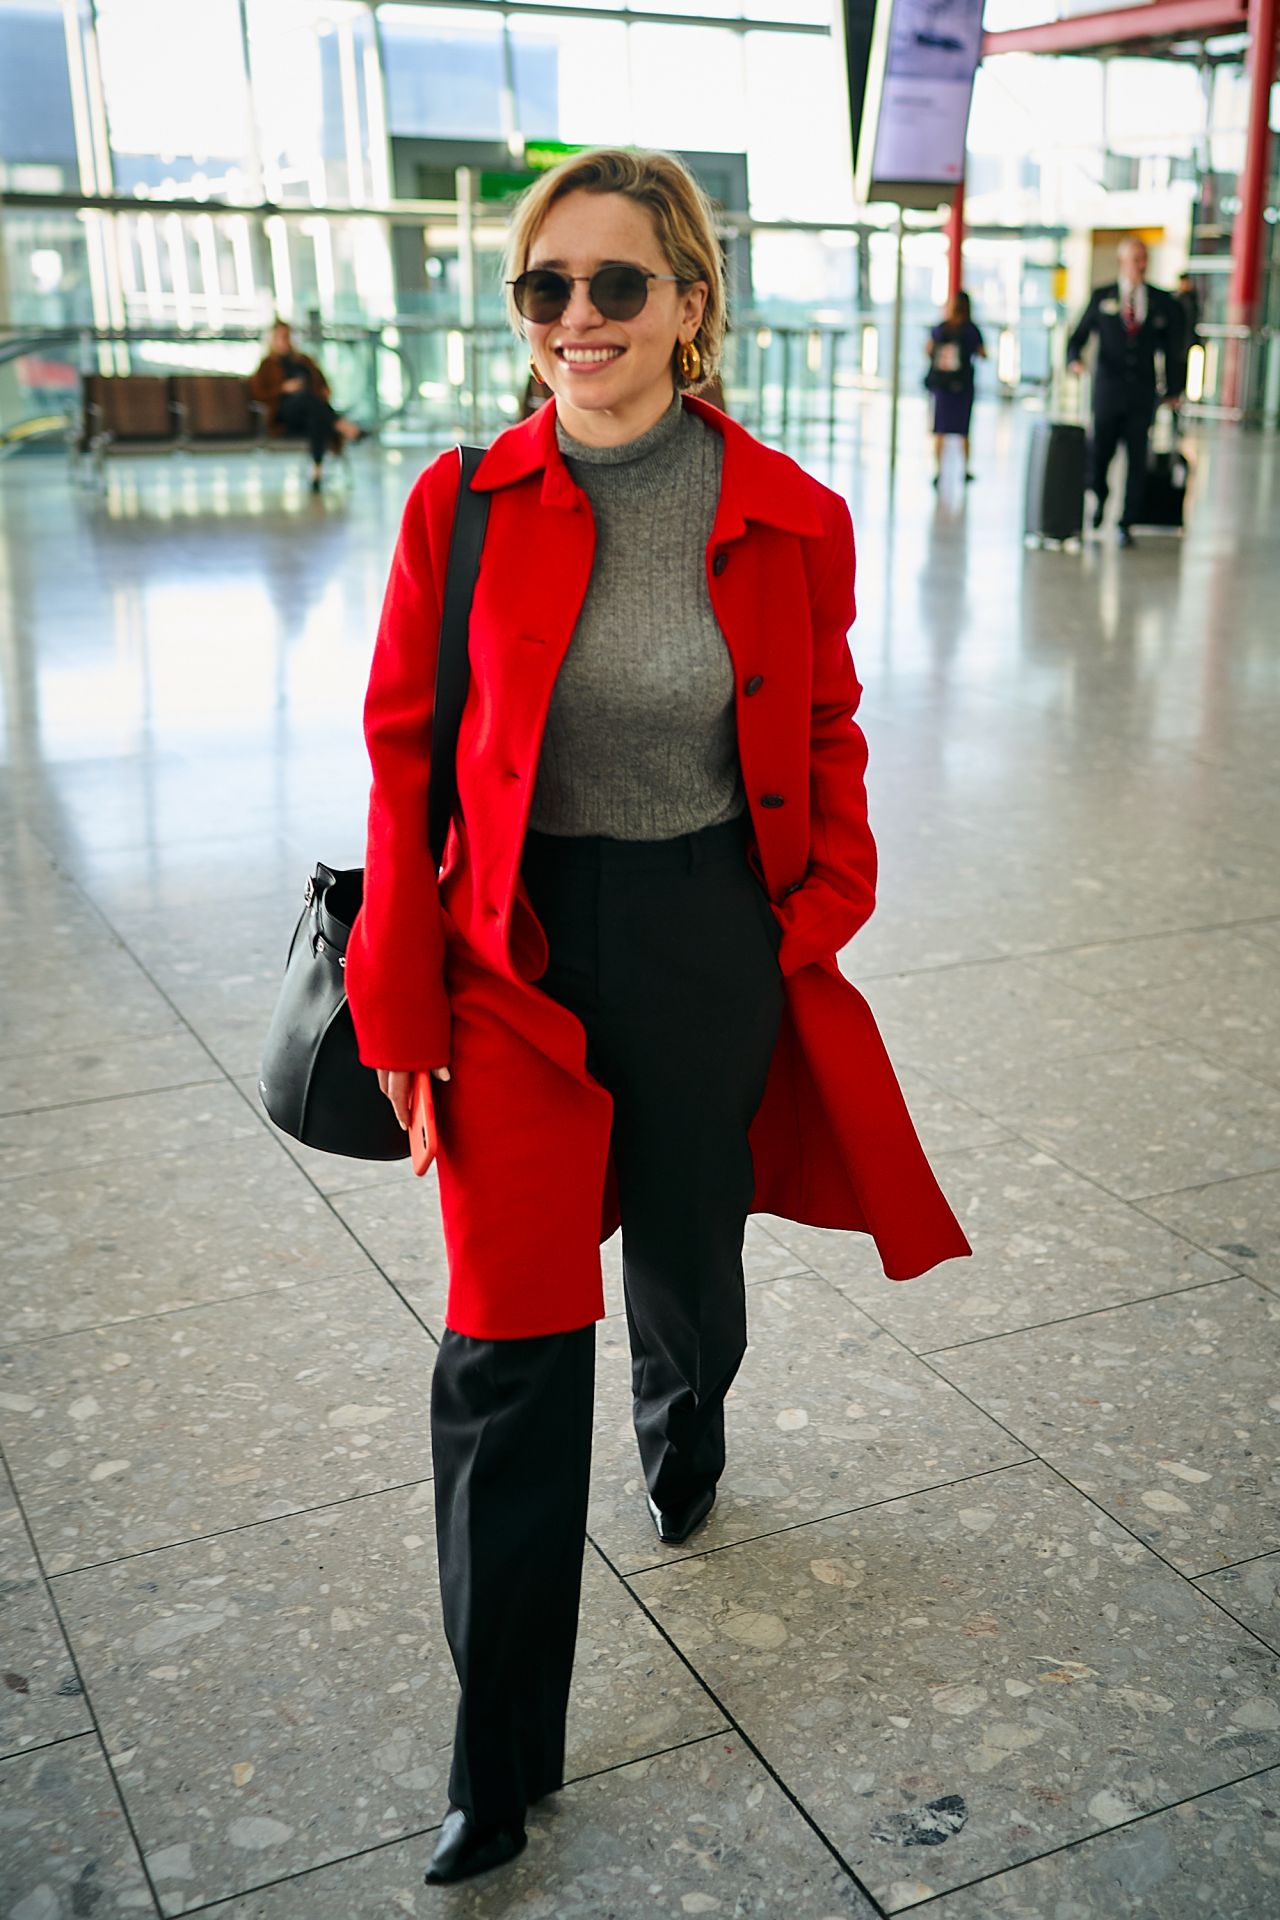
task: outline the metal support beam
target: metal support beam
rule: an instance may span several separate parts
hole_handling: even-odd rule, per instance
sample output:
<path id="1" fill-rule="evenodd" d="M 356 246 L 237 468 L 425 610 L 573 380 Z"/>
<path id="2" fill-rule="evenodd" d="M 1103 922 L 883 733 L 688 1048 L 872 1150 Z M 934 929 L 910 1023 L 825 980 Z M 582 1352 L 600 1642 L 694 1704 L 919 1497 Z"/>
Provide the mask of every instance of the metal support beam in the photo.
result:
<path id="1" fill-rule="evenodd" d="M 1250 0 L 1249 15 L 1250 42 L 1247 57 L 1249 104 L 1244 163 L 1238 181 L 1239 206 L 1233 226 L 1233 267 L 1229 295 L 1229 322 L 1235 325 L 1257 325 L 1262 263 L 1265 206 L 1267 194 L 1270 147 L 1269 108 L 1271 90 L 1276 71 L 1278 11 L 1277 0 Z"/>
<path id="2" fill-rule="evenodd" d="M 904 210 L 900 205 L 897 210 L 895 293 L 892 330 L 891 398 L 889 461 L 890 476 L 895 472 L 897 459 L 900 400 L 904 294 L 904 255 L 905 221 Z"/>
<path id="3" fill-rule="evenodd" d="M 965 188 L 963 175 L 955 187 L 947 226 L 948 248 L 948 295 L 952 300 L 963 288 L 963 245 L 965 232 L 964 215 Z"/>
<path id="4" fill-rule="evenodd" d="M 1109 49 L 1244 31 L 1248 0 L 1151 0 L 1147 3 L 1073 16 L 1023 28 L 985 33 L 982 45 L 984 59 L 1005 52 L 1030 52 L 1046 54 L 1094 54 Z"/>

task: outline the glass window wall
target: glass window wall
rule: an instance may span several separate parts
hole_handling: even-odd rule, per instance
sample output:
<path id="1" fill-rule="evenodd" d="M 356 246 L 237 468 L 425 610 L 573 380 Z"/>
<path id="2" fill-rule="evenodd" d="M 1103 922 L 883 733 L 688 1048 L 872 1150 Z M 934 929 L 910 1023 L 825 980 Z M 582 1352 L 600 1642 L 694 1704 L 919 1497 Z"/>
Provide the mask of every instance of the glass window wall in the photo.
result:
<path id="1" fill-rule="evenodd" d="M 745 36 L 746 149 L 751 193 L 750 213 L 763 219 L 851 220 L 855 213 L 846 84 L 841 61 L 834 57 L 832 45 L 826 38 L 754 31 Z"/>
<path id="2" fill-rule="evenodd" d="M 265 197 L 278 205 L 385 205 L 389 197 L 386 138 L 373 15 L 359 0 L 247 0 L 249 58 Z"/>
<path id="3" fill-rule="evenodd" d="M 80 185 L 75 122 L 62 0 L 0 0 L 0 190 L 48 193 L 75 192 Z"/>
<path id="4" fill-rule="evenodd" d="M 252 158 L 251 120 L 237 0 L 96 0 L 97 37 L 116 191 L 125 194 L 250 202 L 258 200 L 261 190 Z"/>
<path id="5" fill-rule="evenodd" d="M 477 140 L 503 138 L 515 131 L 504 68 L 503 22 L 498 14 L 491 17 L 464 9 L 386 5 L 379 9 L 379 27 L 385 65 L 389 130 L 393 136 L 450 136 Z"/>
<path id="6" fill-rule="evenodd" d="M 703 150 L 744 151 L 747 133 L 743 35 L 713 28 L 659 24 L 635 24 L 628 32 L 634 136 L 637 143 L 662 148 L 696 147 Z"/>
<path id="7" fill-rule="evenodd" d="M 773 366 L 785 335 L 811 374 L 827 349 L 809 331 L 843 327 L 861 356 L 854 376 L 885 365 L 896 246 L 887 209 L 864 212 L 861 232 L 833 230 L 856 220 L 843 69 L 828 33 L 779 29 L 830 26 L 832 0 L 630 0 L 628 21 L 616 18 L 622 0 L 599 0 L 576 17 L 540 12 L 533 0 L 488 9 L 374 0 L 0 0 L 0 192 L 123 194 L 129 212 L 8 206 L 0 217 L 9 314 L 17 323 L 255 331 L 277 309 L 305 327 L 400 321 L 418 383 L 453 384 L 447 334 L 460 317 L 459 228 L 452 210 L 427 224 L 395 203 L 388 162 L 394 140 L 399 197 L 451 200 L 459 164 L 501 176 L 520 167 L 522 140 L 651 144 L 684 152 L 727 211 L 811 230 L 759 233 L 731 244 L 744 387 L 758 376 L 751 341 L 772 331 Z M 1022 368 L 1034 371 L 1032 336 L 1059 303 L 1060 241 L 983 235 L 981 227 L 1068 227 L 1081 236 L 1138 222 L 1165 233 L 1156 270 L 1176 272 L 1190 243 L 1206 277 L 1206 318 L 1222 318 L 1247 98 L 1236 53 L 1202 75 L 1192 64 L 1000 56 L 979 71 L 969 132 L 967 273 L 985 324 L 1022 333 Z M 946 282 L 942 233 L 912 232 L 907 248 L 908 329 L 931 319 Z M 502 360 L 497 258 L 503 230 L 482 187 L 477 313 L 495 332 L 490 364 Z M 1060 11 L 1060 0 L 988 0 L 988 25 L 1013 25 Z"/>

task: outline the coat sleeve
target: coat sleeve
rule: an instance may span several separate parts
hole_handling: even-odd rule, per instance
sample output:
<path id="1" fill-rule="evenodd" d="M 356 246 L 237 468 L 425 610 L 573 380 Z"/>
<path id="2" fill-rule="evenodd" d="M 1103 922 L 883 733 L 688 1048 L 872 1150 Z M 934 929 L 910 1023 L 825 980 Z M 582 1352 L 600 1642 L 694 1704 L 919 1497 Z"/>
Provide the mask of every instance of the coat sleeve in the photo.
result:
<path id="1" fill-rule="evenodd" d="M 1170 400 L 1181 400 L 1185 390 L 1189 344 L 1186 312 L 1180 302 L 1172 296 L 1166 296 L 1167 336 L 1164 351 L 1164 392 Z"/>
<path id="2" fill-rule="evenodd" d="M 273 406 L 279 395 L 281 384 L 277 363 L 271 355 L 263 359 L 250 377 L 249 384 L 252 397 L 262 405 Z"/>
<path id="3" fill-rule="evenodd" d="M 874 907 L 877 863 L 875 846 L 868 822 L 865 785 L 866 741 L 855 719 L 861 693 L 847 637 L 855 617 L 855 553 L 852 525 L 845 501 L 831 495 L 833 518 L 811 598 L 812 672 L 810 751 L 810 854 L 803 885 L 782 901 L 777 914 L 784 933 L 778 959 L 784 976 L 813 961 L 828 959 L 843 948 L 868 918 Z"/>
<path id="4" fill-rule="evenodd" d="M 347 945 L 346 986 L 362 1062 L 373 1067 L 419 1071 L 449 1063 L 450 1016 L 444 981 L 444 932 L 435 865 L 428 843 L 428 782 L 442 588 L 458 480 L 458 458 L 446 454 L 419 478 L 408 499 L 386 589 L 364 708 L 364 731 L 372 769 L 363 902 Z"/>
<path id="5" fill-rule="evenodd" d="M 1080 358 L 1091 335 L 1097 327 L 1099 294 L 1095 290 L 1085 311 L 1067 343 L 1065 357 L 1068 364 L 1073 361 Z"/>

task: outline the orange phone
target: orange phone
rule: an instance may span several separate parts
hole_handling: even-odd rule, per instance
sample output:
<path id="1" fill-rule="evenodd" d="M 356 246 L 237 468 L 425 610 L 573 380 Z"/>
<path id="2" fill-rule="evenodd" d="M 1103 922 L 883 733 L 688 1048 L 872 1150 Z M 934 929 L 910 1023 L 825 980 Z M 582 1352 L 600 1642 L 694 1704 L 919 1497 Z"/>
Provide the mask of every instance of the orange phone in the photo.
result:
<path id="1" fill-rule="evenodd" d="M 412 1166 L 415 1174 L 420 1176 L 425 1174 L 435 1158 L 437 1149 L 437 1137 L 432 1090 L 432 1075 L 426 1071 L 414 1073 L 411 1093 L 409 1130 Z"/>

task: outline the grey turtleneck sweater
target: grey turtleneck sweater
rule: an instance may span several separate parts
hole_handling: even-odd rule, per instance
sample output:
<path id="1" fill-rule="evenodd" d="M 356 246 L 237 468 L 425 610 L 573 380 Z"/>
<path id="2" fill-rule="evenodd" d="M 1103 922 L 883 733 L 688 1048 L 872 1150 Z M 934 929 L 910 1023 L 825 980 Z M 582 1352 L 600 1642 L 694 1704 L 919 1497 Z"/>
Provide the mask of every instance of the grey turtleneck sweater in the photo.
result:
<path id="1" fill-rule="evenodd" d="M 552 694 L 529 825 L 541 832 L 569 836 L 599 835 L 621 840 L 665 840 L 735 818 L 745 806 L 737 749 L 732 661 L 711 609 L 704 558 L 719 498 L 723 445 L 721 435 L 682 406 L 678 394 L 668 412 L 642 437 L 621 446 L 595 449 L 573 439 L 557 420 L 557 439 L 572 476 L 588 495 L 596 527 L 595 560 L 586 599 Z"/>

